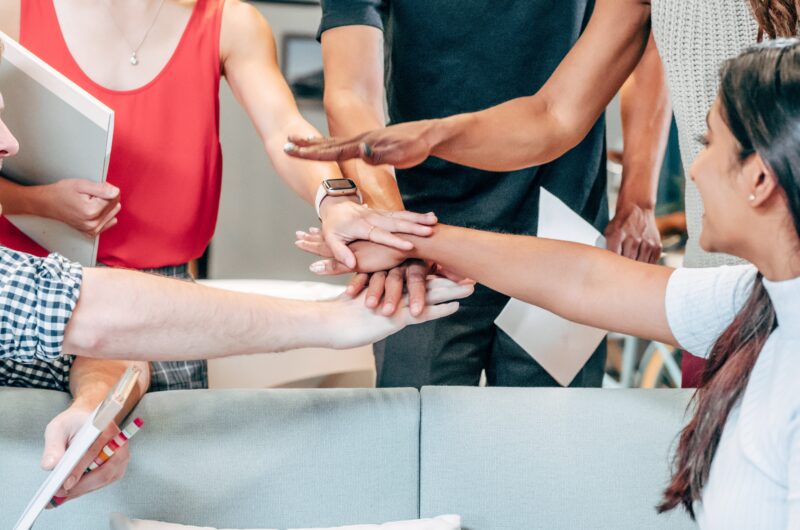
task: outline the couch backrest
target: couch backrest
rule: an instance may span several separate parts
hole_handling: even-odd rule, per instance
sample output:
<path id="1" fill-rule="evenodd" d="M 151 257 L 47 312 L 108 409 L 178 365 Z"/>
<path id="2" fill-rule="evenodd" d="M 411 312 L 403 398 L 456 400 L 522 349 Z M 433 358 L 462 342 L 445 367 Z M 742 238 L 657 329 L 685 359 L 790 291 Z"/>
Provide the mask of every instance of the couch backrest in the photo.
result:
<path id="1" fill-rule="evenodd" d="M 668 390 L 527 389 L 436 388 L 422 390 L 421 483 L 421 517 L 445 513 L 461 513 L 465 530 L 601 529 L 616 530 L 679 530 L 697 528 L 682 511 L 658 516 L 654 509 L 668 477 L 670 451 L 684 422 L 690 391 Z"/>
<path id="2" fill-rule="evenodd" d="M 418 509 L 419 394 L 414 390 L 242 390 L 238 391 L 184 391 L 147 394 L 135 412 L 145 420 L 145 426 L 131 443 L 132 461 L 125 479 L 115 485 L 42 514 L 35 530 L 100 530 L 108 528 L 109 514 L 115 510 L 136 518 L 149 518 L 189 524 L 239 528 L 326 526 L 417 518 Z M 56 392 L 0 388 L 0 528 L 10 529 L 45 476 L 39 468 L 44 428 L 48 421 L 67 405 L 67 396 Z"/>

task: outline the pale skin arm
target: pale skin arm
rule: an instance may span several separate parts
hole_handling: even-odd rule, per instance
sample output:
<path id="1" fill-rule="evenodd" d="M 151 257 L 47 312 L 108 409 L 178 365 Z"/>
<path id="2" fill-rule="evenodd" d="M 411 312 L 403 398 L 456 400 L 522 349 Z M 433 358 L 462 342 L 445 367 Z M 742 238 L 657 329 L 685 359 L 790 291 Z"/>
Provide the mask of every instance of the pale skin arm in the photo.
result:
<path id="1" fill-rule="evenodd" d="M 100 468 L 84 476 L 83 472 L 106 443 L 119 433 L 119 424 L 130 412 L 146 392 L 150 382 L 149 363 L 95 359 L 86 357 L 76 357 L 70 371 L 70 390 L 74 400 L 69 408 L 54 418 L 48 425 L 45 431 L 45 447 L 42 459 L 42 469 L 50 470 L 61 459 L 72 438 L 84 424 L 93 411 L 104 399 L 128 367 L 135 366 L 141 371 L 138 382 L 115 423 L 109 426 L 93 445 L 56 495 L 71 500 L 101 488 L 123 477 L 130 459 L 130 453 L 127 445 L 115 452 L 114 457 Z"/>
<path id="2" fill-rule="evenodd" d="M 324 140 L 301 142 L 287 152 L 293 156 L 317 160 L 340 160 L 360 158 L 372 164 L 389 164 L 399 167 L 409 167 L 419 164 L 431 155 L 464 165 L 492 171 L 510 171 L 546 163 L 557 158 L 581 141 L 638 63 L 644 51 L 649 34 L 650 5 L 648 0 L 598 0 L 586 30 L 544 86 L 534 95 L 515 99 L 483 111 L 458 115 L 443 119 L 402 124 L 345 140 Z"/>
<path id="3" fill-rule="evenodd" d="M 656 197 L 659 177 L 668 139 L 671 120 L 671 107 L 663 67 L 652 34 L 640 63 L 621 89 L 621 107 L 624 143 L 623 164 L 623 176 L 615 215 L 605 232 L 609 249 L 626 257 L 649 263 L 657 262 L 661 254 L 662 246 L 655 218 Z"/>
<path id="4" fill-rule="evenodd" d="M 221 37 L 221 59 L 226 79 L 236 99 L 247 112 L 264 143 L 265 149 L 279 175 L 306 202 L 313 204 L 322 180 L 343 178 L 336 163 L 316 164 L 284 156 L 285 139 L 289 136 L 318 137 L 319 132 L 302 117 L 290 89 L 279 68 L 274 38 L 269 24 L 252 5 L 236 0 L 228 0 L 223 15 Z M 394 231 L 424 236 L 430 233 L 429 225 L 436 222 L 435 216 L 412 214 L 404 212 L 385 217 L 375 211 L 362 208 L 352 198 L 325 198 L 320 211 L 326 239 L 335 253 L 344 262 L 354 266 L 354 257 L 345 244 L 358 239 L 365 239 L 402 249 L 410 249 L 408 242 L 395 236 Z"/>
<path id="5" fill-rule="evenodd" d="M 428 284 L 428 306 L 419 317 L 411 317 L 406 300 L 391 318 L 378 315 L 364 306 L 363 298 L 318 302 L 295 301 L 219 290 L 133 271 L 110 269 L 86 269 L 79 299 L 66 329 L 63 349 L 80 356 L 141 361 L 171 361 L 290 350 L 305 347 L 349 348 L 374 342 L 398 331 L 407 325 L 442 317 L 457 311 L 458 303 L 444 303 L 470 295 L 472 289 L 444 280 Z"/>

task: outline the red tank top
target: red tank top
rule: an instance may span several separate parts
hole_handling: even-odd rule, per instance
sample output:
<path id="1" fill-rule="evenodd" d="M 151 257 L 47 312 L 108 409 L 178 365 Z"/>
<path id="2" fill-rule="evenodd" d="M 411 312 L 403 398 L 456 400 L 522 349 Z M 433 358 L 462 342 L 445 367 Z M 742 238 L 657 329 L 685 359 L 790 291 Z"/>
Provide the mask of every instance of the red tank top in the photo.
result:
<path id="1" fill-rule="evenodd" d="M 101 235 L 97 261 L 112 266 L 135 268 L 153 268 L 184 263 L 201 255 L 212 237 L 218 213 L 221 182 L 221 151 L 219 141 L 219 85 L 221 72 L 219 46 L 221 17 L 224 0 L 198 0 L 181 40 L 168 63 L 152 81 L 140 88 L 128 91 L 109 90 L 92 81 L 82 70 L 70 54 L 60 28 L 52 0 L 22 0 L 21 5 L 20 43 L 115 111 L 115 127 L 107 180 L 121 189 L 121 208 L 118 224 Z M 0 227 L 0 242 L 12 248 L 37 254 L 46 253 L 3 218 Z"/>

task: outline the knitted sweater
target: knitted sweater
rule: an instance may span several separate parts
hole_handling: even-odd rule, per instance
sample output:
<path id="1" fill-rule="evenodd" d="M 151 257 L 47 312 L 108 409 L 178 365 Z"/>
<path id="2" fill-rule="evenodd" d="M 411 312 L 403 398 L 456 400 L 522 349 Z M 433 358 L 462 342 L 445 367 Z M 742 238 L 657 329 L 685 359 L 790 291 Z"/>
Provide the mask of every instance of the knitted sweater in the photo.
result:
<path id="1" fill-rule="evenodd" d="M 679 135 L 680 150 L 686 177 L 685 205 L 689 237 L 685 259 L 685 267 L 711 267 L 741 262 L 737 258 L 704 252 L 698 243 L 702 222 L 703 205 L 696 187 L 689 177 L 689 168 L 702 147 L 696 138 L 706 132 L 706 115 L 716 97 L 719 83 L 719 69 L 724 60 L 736 56 L 744 48 L 756 42 L 757 28 L 747 0 L 652 0 L 652 21 L 654 37 L 664 65 Z"/>

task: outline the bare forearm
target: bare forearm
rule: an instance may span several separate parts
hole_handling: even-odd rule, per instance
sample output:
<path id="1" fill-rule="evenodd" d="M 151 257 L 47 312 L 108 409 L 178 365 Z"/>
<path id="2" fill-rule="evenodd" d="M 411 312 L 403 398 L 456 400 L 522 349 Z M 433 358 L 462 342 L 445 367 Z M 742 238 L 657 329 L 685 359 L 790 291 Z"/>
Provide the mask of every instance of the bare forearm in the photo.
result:
<path id="1" fill-rule="evenodd" d="M 504 235 L 442 225 L 438 225 L 431 238 L 413 238 L 416 256 L 436 262 L 458 275 L 471 278 L 500 292 L 546 309 L 575 322 L 669 342 L 671 338 L 664 310 L 664 296 L 671 269 L 643 264 L 617 256 L 607 251 L 583 245 L 526 236 Z"/>
<path id="2" fill-rule="evenodd" d="M 596 3 L 593 14 L 585 32 L 542 88 L 535 95 L 512 100 L 480 112 L 465 114 L 431 122 L 431 130 L 427 133 L 432 155 L 457 163 L 488 170 L 508 171 L 546 163 L 558 157 L 579 143 L 591 128 L 637 64 L 645 48 L 649 31 L 649 3 L 635 0 L 601 0 Z"/>
<path id="3" fill-rule="evenodd" d="M 234 293 L 131 271 L 108 269 L 85 269 L 80 297 L 65 334 L 64 351 L 80 355 L 113 359 L 148 360 L 182 360 L 264 352 L 278 352 L 305 346 L 325 346 L 328 335 L 319 327 L 326 322 L 324 311 L 328 304 L 282 300 L 269 297 Z"/>
<path id="4" fill-rule="evenodd" d="M 290 188 L 308 203 L 313 204 L 320 184 L 323 180 L 341 178 L 341 173 L 336 163 L 315 163 L 285 156 L 284 147 L 286 138 L 291 135 L 296 135 L 314 137 L 319 136 L 319 132 L 298 113 L 295 117 L 288 118 L 283 124 L 281 129 L 269 134 L 265 141 L 265 149 L 277 172 Z"/>
<path id="5" fill-rule="evenodd" d="M 384 127 L 385 123 L 382 107 L 378 106 L 350 90 L 343 90 L 326 91 L 326 99 L 325 106 L 331 135 L 337 137 L 351 137 L 367 131 Z M 338 163 L 345 176 L 355 181 L 360 189 L 365 202 L 372 207 L 385 210 L 404 210 L 403 201 L 396 182 L 393 168 L 389 166 L 371 166 L 360 160 L 351 160 Z"/>
<path id="6" fill-rule="evenodd" d="M 621 90 L 621 110 L 624 142 L 623 165 L 623 175 L 618 210 L 631 204 L 650 209 L 655 208 L 658 181 L 668 139 L 672 113 L 663 67 L 652 35 L 645 53 L 634 71 Z"/>
<path id="7" fill-rule="evenodd" d="M 330 135 L 337 137 L 352 137 L 368 131 L 383 128 L 386 123 L 384 107 L 383 33 L 375 28 L 363 26 L 347 26 L 326 31 L 322 37 L 326 84 L 324 100 Z M 376 208 L 388 210 L 403 210 L 403 202 L 395 180 L 393 167 L 387 165 L 371 166 L 359 160 L 339 162 L 343 173 L 357 183 L 367 204 Z M 359 50 L 359 54 L 353 54 L 351 50 Z"/>
<path id="8" fill-rule="evenodd" d="M 137 366 L 141 372 L 138 383 L 120 414 L 120 419 L 126 417 L 146 392 L 150 382 L 150 373 L 149 364 L 144 362 L 105 360 L 77 356 L 70 370 L 70 390 L 73 397 L 73 405 L 86 410 L 93 410 L 106 396 L 126 370 L 131 366 Z"/>
<path id="9" fill-rule="evenodd" d="M 47 203 L 43 196 L 43 188 L 39 186 L 28 187 L 17 184 L 0 176 L 0 204 L 2 204 L 3 213 L 10 215 L 29 215 L 46 216 L 44 205 Z"/>

